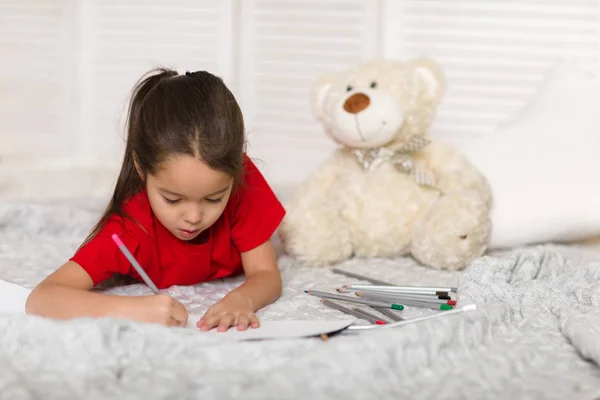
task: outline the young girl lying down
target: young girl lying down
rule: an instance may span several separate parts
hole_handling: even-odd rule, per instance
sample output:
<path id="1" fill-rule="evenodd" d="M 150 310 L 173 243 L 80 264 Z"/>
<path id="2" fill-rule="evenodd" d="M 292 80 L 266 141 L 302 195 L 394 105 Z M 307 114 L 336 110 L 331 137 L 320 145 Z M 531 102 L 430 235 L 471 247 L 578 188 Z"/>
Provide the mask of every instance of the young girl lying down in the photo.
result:
<path id="1" fill-rule="evenodd" d="M 244 152 L 245 137 L 243 116 L 233 95 L 220 78 L 203 71 L 181 74 L 169 69 L 160 69 L 147 74 L 134 88 L 129 108 L 127 145 L 114 193 L 103 217 L 71 259 L 37 286 L 29 296 L 26 307 L 28 314 L 64 319 L 86 316 L 94 317 L 111 316 L 176 326 L 186 326 L 188 314 L 184 306 L 174 298 L 163 294 L 133 297 L 109 295 L 89 291 L 96 285 L 117 273 L 141 278 L 111 238 L 117 234 L 159 289 L 174 285 L 192 285 L 245 272 L 245 282 L 207 310 L 198 323 L 200 330 L 215 328 L 222 331 L 234 326 L 241 330 L 260 325 L 255 312 L 276 300 L 281 294 L 281 279 L 270 239 L 284 216 L 284 209 L 260 172 Z"/>

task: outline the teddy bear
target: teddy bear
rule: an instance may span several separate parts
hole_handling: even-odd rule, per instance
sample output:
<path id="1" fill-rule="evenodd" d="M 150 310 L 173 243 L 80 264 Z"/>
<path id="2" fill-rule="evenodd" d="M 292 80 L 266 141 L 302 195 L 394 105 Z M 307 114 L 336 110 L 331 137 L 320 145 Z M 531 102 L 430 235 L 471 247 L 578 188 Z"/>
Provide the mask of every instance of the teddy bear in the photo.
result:
<path id="1" fill-rule="evenodd" d="M 308 265 L 325 266 L 339 263 L 353 257 L 364 258 L 390 258 L 409 255 L 425 266 L 440 269 L 461 269 L 485 253 L 491 234 L 492 191 L 486 179 L 453 145 L 428 137 L 428 132 L 446 89 L 445 76 L 440 65 L 427 57 L 405 60 L 383 59 L 365 61 L 342 72 L 326 73 L 315 81 L 311 94 L 312 111 L 328 135 L 336 144 L 336 149 L 299 185 L 285 205 L 286 214 L 278 232 L 285 253 Z"/>

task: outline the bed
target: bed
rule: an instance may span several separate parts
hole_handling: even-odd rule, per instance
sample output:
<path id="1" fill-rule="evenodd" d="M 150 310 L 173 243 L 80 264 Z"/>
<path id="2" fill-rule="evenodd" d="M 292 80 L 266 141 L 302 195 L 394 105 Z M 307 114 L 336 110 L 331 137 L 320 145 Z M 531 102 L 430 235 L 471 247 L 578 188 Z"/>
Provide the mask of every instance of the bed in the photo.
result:
<path id="1" fill-rule="evenodd" d="M 422 267 L 410 258 L 350 260 L 337 267 L 394 283 L 459 285 L 459 305 L 477 304 L 477 310 L 395 328 L 340 334 L 326 341 L 316 338 L 273 341 L 233 342 L 187 329 L 165 327 L 106 318 L 57 321 L 22 315 L 0 315 L 0 398 L 7 399 L 125 398 L 130 399 L 234 399 L 242 396 L 247 399 L 432 398 L 501 398 L 590 399 L 600 395 L 600 308 L 600 251 L 574 245 L 564 246 L 547 244 L 488 253 L 461 272 L 439 271 Z M 105 206 L 101 199 L 80 197 L 60 200 L 0 201 L 0 279 L 31 288 L 71 255 Z M 258 312 L 262 320 L 301 319 L 347 319 L 347 315 L 323 306 L 316 298 L 303 293 L 307 289 L 329 290 L 354 280 L 326 269 L 305 266 L 281 253 L 279 261 L 284 281 L 284 294 L 276 303 Z M 201 313 L 241 282 L 241 277 L 187 287 L 171 287 L 168 292 L 182 301 L 192 313 Z M 140 284 L 124 284 L 101 289 L 124 295 L 149 294 L 148 288 Z M 402 316 L 411 318 L 440 311 L 406 308 Z"/>
<path id="2" fill-rule="evenodd" d="M 597 147 L 600 118 L 592 109 L 598 102 L 600 84 L 564 67 L 554 74 L 540 97 L 517 122 L 463 149 L 494 182 L 496 244 L 536 237 L 546 244 L 490 251 L 462 271 L 441 271 L 423 267 L 409 257 L 393 259 L 353 259 L 336 266 L 341 269 L 398 284 L 458 286 L 458 306 L 476 304 L 476 310 L 393 328 L 339 334 L 325 341 L 317 338 L 274 341 L 233 342 L 189 329 L 165 327 L 107 318 L 54 321 L 23 315 L 0 315 L 0 399 L 98 399 L 102 398 L 153 399 L 287 399 L 394 398 L 427 399 L 503 398 L 584 399 L 600 398 L 600 248 L 600 220 Z M 31 288 L 71 256 L 102 212 L 116 171 L 72 169 L 68 171 L 40 166 L 14 172 L 2 165 L 0 172 L 0 279 Z M 303 265 L 282 253 L 278 245 L 284 288 L 281 299 L 257 313 L 261 320 L 322 319 L 345 319 L 349 316 L 321 305 L 319 299 L 303 293 L 306 289 L 330 290 L 354 280 L 326 269 Z M 200 314 L 242 281 L 240 277 L 186 287 L 173 287 L 167 290 L 195 314 Z M 114 282 L 100 290 L 123 295 L 150 294 L 149 289 L 142 284 Z M 590 232 L 589 244 L 553 245 L 558 232 L 564 239 Z M 408 319 L 441 312 L 409 307 L 401 313 Z M 289 196 L 290 188 L 278 188 L 283 202 Z M 562 144 L 563 132 L 569 132 L 568 146 Z M 517 173 L 507 170 L 507 158 Z M 542 158 L 540 143 L 546 144 Z M 533 164 L 530 155 L 540 156 Z"/>

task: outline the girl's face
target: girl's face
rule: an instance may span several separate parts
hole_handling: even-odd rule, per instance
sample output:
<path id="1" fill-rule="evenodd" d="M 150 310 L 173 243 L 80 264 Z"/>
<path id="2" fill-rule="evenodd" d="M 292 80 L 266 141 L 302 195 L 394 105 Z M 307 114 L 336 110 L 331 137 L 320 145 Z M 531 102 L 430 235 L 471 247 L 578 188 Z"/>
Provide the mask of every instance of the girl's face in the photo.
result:
<path id="1" fill-rule="evenodd" d="M 220 217 L 225 208 L 232 190 L 233 178 L 226 173 L 214 170 L 197 158 L 187 155 L 176 155 L 166 161 L 155 175 L 148 174 L 146 181 L 146 187 L 151 207 L 158 220 L 175 236 L 181 240 L 188 241 L 192 240 L 209 227 Z"/>

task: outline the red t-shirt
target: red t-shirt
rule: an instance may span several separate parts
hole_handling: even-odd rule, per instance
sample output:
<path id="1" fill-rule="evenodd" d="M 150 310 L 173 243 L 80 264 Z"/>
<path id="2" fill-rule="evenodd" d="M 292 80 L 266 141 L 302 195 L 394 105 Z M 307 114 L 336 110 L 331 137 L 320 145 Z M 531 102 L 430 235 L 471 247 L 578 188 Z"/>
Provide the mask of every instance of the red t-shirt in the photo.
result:
<path id="1" fill-rule="evenodd" d="M 123 274 L 141 280 L 138 274 L 111 238 L 114 233 L 118 235 L 152 280 L 160 288 L 165 288 L 175 285 L 191 285 L 240 273 L 243 272 L 240 253 L 249 251 L 271 238 L 284 216 L 285 210 L 260 172 L 247 157 L 244 163 L 245 170 L 244 183 L 230 197 L 222 215 L 209 229 L 207 242 L 200 244 L 196 244 L 180 240 L 174 236 L 160 223 L 153 213 L 145 189 L 123 204 L 123 211 L 133 218 L 138 224 L 130 219 L 112 215 L 101 231 L 88 243 L 78 250 L 71 260 L 77 263 L 89 274 L 95 285 L 109 278 L 114 274 Z M 146 231 L 142 230 L 140 224 Z"/>

